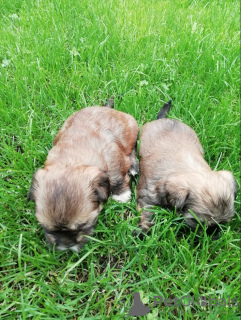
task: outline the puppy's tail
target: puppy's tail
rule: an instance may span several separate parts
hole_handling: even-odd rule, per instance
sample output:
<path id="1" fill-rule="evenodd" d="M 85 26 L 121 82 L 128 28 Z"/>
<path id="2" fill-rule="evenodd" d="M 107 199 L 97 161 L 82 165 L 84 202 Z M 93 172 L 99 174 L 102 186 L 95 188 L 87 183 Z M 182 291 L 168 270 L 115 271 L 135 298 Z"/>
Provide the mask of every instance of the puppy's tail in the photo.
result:
<path id="1" fill-rule="evenodd" d="M 163 106 L 159 112 L 157 116 L 157 119 L 165 118 L 167 117 L 167 113 L 168 113 L 171 107 L 171 102 L 172 102 L 171 100 L 169 101 L 163 105 Z"/>
<path id="2" fill-rule="evenodd" d="M 121 100 L 122 98 L 126 93 L 125 91 L 125 93 L 114 96 L 111 96 L 106 102 L 104 106 L 105 107 L 112 108 L 113 110 L 114 106 L 114 99 L 117 98 Z"/>
<path id="3" fill-rule="evenodd" d="M 116 97 L 112 96 L 106 101 L 106 102 L 104 106 L 105 107 L 112 108 L 113 110 L 114 106 L 114 98 Z"/>

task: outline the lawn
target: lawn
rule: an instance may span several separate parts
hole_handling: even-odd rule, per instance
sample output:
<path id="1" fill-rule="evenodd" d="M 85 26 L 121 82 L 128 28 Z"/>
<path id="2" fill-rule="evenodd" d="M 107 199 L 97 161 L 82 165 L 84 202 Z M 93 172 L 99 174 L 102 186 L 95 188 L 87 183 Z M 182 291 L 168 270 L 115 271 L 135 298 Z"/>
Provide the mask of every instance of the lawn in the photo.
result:
<path id="1" fill-rule="evenodd" d="M 200 236 L 184 228 L 182 219 L 173 212 L 156 208 L 155 224 L 151 233 L 142 240 L 132 234 L 138 228 L 139 214 L 136 209 L 136 187 L 138 177 L 131 181 L 133 195 L 132 200 L 124 205 L 110 199 L 100 214 L 93 238 L 79 253 L 51 251 L 46 244 L 42 228 L 38 225 L 34 215 L 34 204 L 27 202 L 27 195 L 33 172 L 43 165 L 54 137 L 67 117 L 77 110 L 92 105 L 101 105 L 111 96 L 125 93 L 122 99 L 117 99 L 115 108 L 133 115 L 141 126 L 148 121 L 154 120 L 163 103 L 171 99 L 174 105 L 168 117 L 181 120 L 192 127 L 197 133 L 205 151 L 205 158 L 214 170 L 232 170 L 240 188 L 239 150 L 240 64 L 239 39 L 240 14 L 239 1 L 233 0 L 100 0 L 96 1 L 42 0 L 0 0 L 0 108 L 1 112 L 0 205 L 0 319 L 123 319 L 133 303 L 132 293 L 139 292 L 143 303 L 150 308 L 150 313 L 138 319 L 240 319 L 240 194 L 236 200 L 236 215 L 232 222 L 224 226 L 220 238 L 214 241 L 204 230 Z M 196 300 L 202 295 L 209 301 L 205 306 L 195 303 L 191 306 L 158 304 L 154 307 L 155 296 L 180 299 L 186 295 Z M 229 299 L 237 299 L 239 306 L 228 303 Z M 217 300 L 217 306 L 210 306 L 210 299 Z M 183 304 L 188 304 L 184 298 Z"/>

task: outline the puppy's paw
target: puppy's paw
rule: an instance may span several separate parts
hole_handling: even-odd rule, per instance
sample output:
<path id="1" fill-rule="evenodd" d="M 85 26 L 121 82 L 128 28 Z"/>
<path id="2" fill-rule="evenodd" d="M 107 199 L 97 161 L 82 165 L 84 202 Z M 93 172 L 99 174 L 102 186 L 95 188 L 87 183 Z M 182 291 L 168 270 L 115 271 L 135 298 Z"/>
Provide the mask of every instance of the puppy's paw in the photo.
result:
<path id="1" fill-rule="evenodd" d="M 144 229 L 140 228 L 139 230 L 134 230 L 132 233 L 132 234 L 134 237 L 138 237 L 141 241 L 142 240 L 146 237 L 144 236 L 150 235 L 151 231 L 150 229 Z"/>
<path id="2" fill-rule="evenodd" d="M 131 191 L 129 190 L 127 190 L 122 193 L 118 195 L 112 195 L 112 198 L 116 201 L 122 203 L 124 203 L 131 199 Z"/>
<path id="3" fill-rule="evenodd" d="M 129 171 L 128 172 L 129 175 L 134 176 L 138 174 L 139 172 L 139 168 L 138 167 L 134 168 L 136 167 L 131 167 Z"/>
<path id="4" fill-rule="evenodd" d="M 128 174 L 134 176 L 138 174 L 139 172 L 139 163 L 135 158 L 134 160 L 132 158 L 132 160 L 131 166 L 128 172 Z"/>
<path id="5" fill-rule="evenodd" d="M 139 224 L 140 229 L 141 227 L 142 232 L 147 233 L 148 233 L 150 229 L 154 224 L 154 222 L 152 221 L 145 220 L 143 221 Z"/>
<path id="6" fill-rule="evenodd" d="M 145 235 L 145 233 L 141 230 L 135 230 L 132 232 L 132 236 L 141 239 L 139 240 L 143 240 L 143 239 Z"/>

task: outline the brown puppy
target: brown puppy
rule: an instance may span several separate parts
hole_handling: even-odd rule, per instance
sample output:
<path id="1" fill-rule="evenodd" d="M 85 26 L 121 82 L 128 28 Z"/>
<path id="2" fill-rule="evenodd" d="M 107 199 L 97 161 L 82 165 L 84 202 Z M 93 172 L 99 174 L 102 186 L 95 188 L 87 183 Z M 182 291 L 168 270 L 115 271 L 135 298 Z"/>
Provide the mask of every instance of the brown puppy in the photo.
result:
<path id="1" fill-rule="evenodd" d="M 116 201 L 125 202 L 131 198 L 128 173 L 135 175 L 138 171 L 138 163 L 135 157 L 135 146 L 139 129 L 136 120 L 131 116 L 122 112 L 111 109 L 113 102 L 110 98 L 105 107 L 89 107 L 76 112 L 68 118 L 54 140 L 54 146 L 49 152 L 43 169 L 38 169 L 34 175 L 28 198 L 36 202 L 36 218 L 45 231 L 46 239 L 50 246 L 55 245 L 55 250 L 62 250 L 69 249 L 78 252 L 87 240 L 83 235 L 92 235 L 97 218 L 102 208 L 102 203 L 106 202 L 110 194 Z"/>
<path id="2" fill-rule="evenodd" d="M 147 209 L 153 205 L 165 207 L 173 209 L 176 207 L 177 211 L 185 217 L 186 222 L 191 228 L 195 228 L 198 223 L 190 211 L 194 213 L 202 224 L 206 219 L 206 226 L 213 226 L 217 223 L 222 223 L 227 221 L 234 216 L 234 201 L 237 190 L 236 182 L 231 172 L 227 171 L 212 171 L 206 162 L 203 157 L 203 149 L 195 132 L 188 126 L 180 121 L 169 119 L 164 119 L 171 106 L 171 100 L 164 105 L 155 121 L 146 124 L 141 128 L 140 163 L 140 176 L 137 193 L 138 201 L 138 210 L 144 209 L 141 215 L 141 226 L 143 231 L 147 231 L 152 224 L 150 220 L 151 213 Z"/>

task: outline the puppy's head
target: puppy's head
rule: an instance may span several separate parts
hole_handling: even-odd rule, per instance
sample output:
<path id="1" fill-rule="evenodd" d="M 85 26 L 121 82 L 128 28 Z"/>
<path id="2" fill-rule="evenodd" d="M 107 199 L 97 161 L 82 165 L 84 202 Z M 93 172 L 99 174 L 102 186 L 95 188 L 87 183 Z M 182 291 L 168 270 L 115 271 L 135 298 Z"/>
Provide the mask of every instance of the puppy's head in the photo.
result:
<path id="1" fill-rule="evenodd" d="M 234 216 L 234 202 L 237 192 L 237 184 L 231 172 L 227 171 L 221 171 L 217 172 L 211 171 L 210 172 L 198 173 L 189 173 L 172 176 L 159 188 L 159 195 L 164 199 L 168 206 L 172 207 L 176 207 L 178 212 L 182 214 L 185 218 L 186 223 L 193 229 L 197 227 L 198 222 L 190 211 L 193 212 L 201 223 L 206 223 L 206 226 L 211 228 L 228 221 Z"/>
<path id="2" fill-rule="evenodd" d="M 53 165 L 42 169 L 38 169 L 34 175 L 32 184 L 29 193 L 29 200 L 35 201 L 36 206 L 35 213 L 37 220 L 43 227 L 47 241 L 51 247 L 55 245 L 55 250 L 63 250 L 70 249 L 77 253 L 88 239 L 84 236 L 93 234 L 94 227 L 102 207 L 101 203 L 108 201 L 110 187 L 108 174 L 95 167 L 82 166 L 77 168 L 59 167 Z"/>

